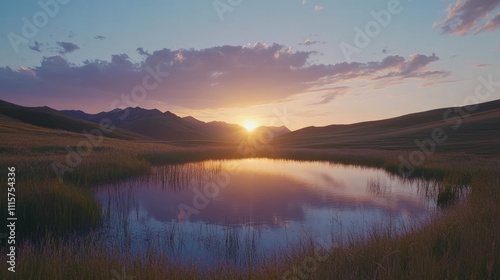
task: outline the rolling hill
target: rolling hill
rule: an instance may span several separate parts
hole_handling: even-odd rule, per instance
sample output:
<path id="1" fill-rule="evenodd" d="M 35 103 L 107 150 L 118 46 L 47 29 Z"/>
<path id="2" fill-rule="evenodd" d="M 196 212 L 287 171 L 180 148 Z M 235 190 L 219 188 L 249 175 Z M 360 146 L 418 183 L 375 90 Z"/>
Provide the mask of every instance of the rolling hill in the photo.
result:
<path id="1" fill-rule="evenodd" d="M 479 104 L 474 111 L 469 111 L 464 107 L 452 107 L 411 114 L 389 119 L 344 125 L 333 125 L 322 127 L 307 127 L 276 138 L 271 143 L 276 146 L 292 148 L 365 148 L 410 150 L 419 148 L 416 141 L 420 143 L 426 139 L 431 139 L 434 129 L 442 129 L 447 137 L 446 141 L 436 146 L 437 151 L 459 151 L 489 154 L 500 154 L 500 100 Z"/>

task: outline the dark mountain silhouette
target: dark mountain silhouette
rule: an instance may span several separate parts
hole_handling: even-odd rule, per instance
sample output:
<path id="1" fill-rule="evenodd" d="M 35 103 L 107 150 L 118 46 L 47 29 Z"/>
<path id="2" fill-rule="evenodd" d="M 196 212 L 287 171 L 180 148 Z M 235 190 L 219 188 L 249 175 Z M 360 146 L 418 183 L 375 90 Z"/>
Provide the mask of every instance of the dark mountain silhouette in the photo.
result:
<path id="1" fill-rule="evenodd" d="M 218 142 L 226 143 L 240 141 L 248 135 L 247 131 L 239 125 L 222 122 L 203 122 L 190 116 L 182 118 L 169 111 L 163 112 L 156 109 L 149 110 L 137 107 L 133 108 L 120 109 L 94 114 L 88 114 L 80 110 L 67 110 L 59 111 L 46 107 L 25 107 L 0 100 L 0 114 L 26 123 L 42 127 L 81 133 L 95 129 L 100 129 L 100 123 L 110 124 L 115 128 L 110 132 L 103 131 L 104 135 L 108 137 L 124 139 L 144 139 L 177 142 L 181 144 L 197 145 Z M 286 127 L 260 127 L 261 130 L 271 130 L 276 135 L 281 135 L 290 132 Z"/>
<path id="2" fill-rule="evenodd" d="M 99 124 L 72 117 L 58 111 L 45 106 L 46 107 L 24 107 L 0 100 L 0 114 L 29 124 L 47 128 L 63 130 L 73 132 L 82 133 L 85 131 L 89 132 L 95 129 L 100 129 Z M 115 129 L 110 131 L 102 130 L 104 136 L 122 139 L 149 139 L 142 135 L 120 129 Z M 78 112 L 84 113 L 80 111 L 74 111 Z"/>
<path id="3" fill-rule="evenodd" d="M 148 110 L 136 107 L 137 108 L 128 108 L 121 110 L 115 110 L 108 112 L 103 112 L 96 114 L 87 114 L 81 111 L 60 111 L 64 114 L 87 121 L 95 123 L 99 123 L 104 120 L 112 122 L 116 127 L 136 133 L 153 139 L 174 141 L 177 140 L 190 140 L 194 139 L 201 140 L 210 140 L 201 132 L 195 129 L 181 118 L 170 112 L 163 113 L 158 110 Z"/>
<path id="4" fill-rule="evenodd" d="M 276 147 L 291 148 L 365 148 L 411 150 L 420 149 L 418 143 L 431 139 L 434 131 L 442 131 L 447 139 L 442 143 L 437 143 L 435 147 L 437 151 L 469 152 L 487 154 L 500 154 L 500 100 L 479 104 L 470 111 L 471 107 L 454 107 L 438 109 L 382 120 L 343 125 L 333 125 L 322 127 L 308 127 L 292 132 L 285 127 L 259 127 L 253 133 L 273 141 L 270 143 Z M 222 122 L 203 122 L 190 116 L 182 118 L 170 112 L 137 108 L 120 109 L 91 115 L 81 111 L 59 111 L 46 107 L 23 107 L 0 100 L 0 115 L 38 126 L 81 133 L 98 128 L 101 121 L 111 122 L 116 128 L 104 136 L 125 139 L 145 139 L 167 141 L 181 145 L 201 145 L 234 142 L 240 141 L 248 136 L 248 132 L 241 126 Z"/>
<path id="5" fill-rule="evenodd" d="M 103 112 L 96 114 L 87 114 L 81 111 L 60 111 L 67 115 L 87 121 L 98 123 L 104 120 L 110 120 L 116 127 L 146 136 L 153 139 L 171 141 L 204 141 L 227 142 L 234 142 L 239 141 L 245 137 L 248 133 L 243 127 L 235 124 L 229 124 L 225 122 L 203 122 L 191 116 L 182 118 L 168 111 L 163 113 L 157 109 L 150 110 L 137 107 L 133 108 L 119 109 L 108 112 Z M 277 136 L 291 131 L 284 127 L 261 127 L 259 129 L 269 129 Z"/>

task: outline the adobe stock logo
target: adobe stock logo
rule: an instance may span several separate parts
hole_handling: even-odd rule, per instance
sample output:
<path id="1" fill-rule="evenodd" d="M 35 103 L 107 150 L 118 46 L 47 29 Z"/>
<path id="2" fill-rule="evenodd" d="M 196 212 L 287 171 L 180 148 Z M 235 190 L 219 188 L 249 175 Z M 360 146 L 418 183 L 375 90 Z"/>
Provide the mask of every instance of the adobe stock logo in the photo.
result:
<path id="1" fill-rule="evenodd" d="M 394 16 L 400 14 L 403 10 L 403 6 L 400 0 L 389 0 L 385 9 L 383 9 L 377 12 L 372 10 L 370 13 L 372 19 L 366 23 L 363 29 L 357 26 L 354 27 L 355 34 L 353 40 L 353 45 L 344 41 L 339 44 L 339 47 L 342 52 L 347 63 L 351 63 L 353 54 L 360 54 L 362 50 L 368 47 L 374 38 L 378 37 L 382 33 L 383 29 L 388 27 L 392 21 Z M 413 0 L 406 0 L 410 2 Z"/>
<path id="2" fill-rule="evenodd" d="M 49 0 L 45 1 L 39 1 L 38 4 L 42 10 L 39 10 L 32 15 L 31 20 L 26 17 L 22 17 L 21 20 L 23 24 L 21 28 L 21 35 L 13 32 L 8 32 L 8 38 L 11 45 L 16 54 L 19 52 L 19 46 L 22 44 L 28 44 L 29 40 L 33 38 L 38 34 L 39 30 L 48 24 L 50 18 L 54 18 L 58 14 L 60 10 L 60 5 L 66 5 L 70 0 Z"/>
<path id="3" fill-rule="evenodd" d="M 236 6 L 238 6 L 244 1 L 242 0 L 227 0 L 223 1 L 219 0 L 215 0 L 213 3 L 214 8 L 221 22 L 224 21 L 224 14 L 227 12 L 233 12 Z"/>

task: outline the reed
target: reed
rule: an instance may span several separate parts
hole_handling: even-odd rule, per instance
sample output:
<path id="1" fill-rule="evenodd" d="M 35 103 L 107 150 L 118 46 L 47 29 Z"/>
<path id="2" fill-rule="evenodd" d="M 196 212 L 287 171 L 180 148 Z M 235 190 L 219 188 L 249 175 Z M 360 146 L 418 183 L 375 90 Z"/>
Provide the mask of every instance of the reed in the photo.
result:
<path id="1" fill-rule="evenodd" d="M 63 132 L 54 133 L 42 129 L 30 132 L 26 141 L 18 142 L 20 135 L 4 133 L 0 141 L 0 166 L 15 166 L 17 170 L 17 207 L 20 224 L 17 231 L 22 239 L 18 252 L 18 265 L 16 274 L 0 269 L 0 279 L 110 279 L 123 270 L 134 279 L 280 279 L 286 271 L 302 266 L 305 259 L 315 254 L 313 242 L 305 242 L 285 252 L 275 252 L 263 265 L 242 270 L 227 265 L 215 267 L 207 272 L 196 266 L 177 265 L 165 255 L 153 250 L 143 258 L 135 257 L 120 250 L 109 250 L 90 234 L 73 234 L 91 230 L 99 223 L 101 210 L 92 193 L 93 186 L 98 183 L 118 180 L 147 173 L 153 165 L 210 159 L 242 158 L 235 146 L 200 148 L 181 148 L 162 143 L 106 139 L 60 181 L 50 166 L 53 161 L 65 162 L 67 144 L 74 145 L 84 138 L 78 134 Z M 442 215 L 416 229 L 409 230 L 404 236 L 391 234 L 390 226 L 375 229 L 367 236 L 351 235 L 346 245 L 329 250 L 328 258 L 318 263 L 315 269 L 304 270 L 298 279 L 500 279 L 500 212 L 498 206 L 500 195 L 499 158 L 492 156 L 488 157 L 455 153 L 436 153 L 415 169 L 413 176 L 442 181 L 441 199 L 448 205 Z M 321 160 L 363 166 L 380 167 L 397 175 L 399 155 L 407 155 L 408 151 L 281 149 L 269 147 L 258 152 L 259 157 L 301 160 Z M 470 185 L 467 199 L 454 204 L 448 202 L 460 196 L 456 190 L 445 186 L 458 185 Z M 234 232 L 228 232 L 225 242 L 235 249 L 242 242 Z M 0 204 L 1 219 L 5 219 L 6 199 L 1 199 Z M 1 246 L 0 263 L 6 263 L 6 248 Z M 6 172 L 0 172 L 0 180 L 6 183 Z M 0 196 L 5 197 L 6 188 L 0 188 Z"/>

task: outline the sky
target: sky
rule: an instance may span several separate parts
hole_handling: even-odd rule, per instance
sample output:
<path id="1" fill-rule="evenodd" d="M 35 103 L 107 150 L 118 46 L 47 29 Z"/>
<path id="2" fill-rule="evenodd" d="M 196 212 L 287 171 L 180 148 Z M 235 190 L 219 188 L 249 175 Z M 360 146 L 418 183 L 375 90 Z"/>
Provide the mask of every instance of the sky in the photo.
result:
<path id="1" fill-rule="evenodd" d="M 73 109 L 93 113 L 127 107 L 155 108 L 182 116 L 190 115 L 203 121 L 222 121 L 241 124 L 252 121 L 262 125 L 286 126 L 293 130 L 309 126 L 323 126 L 381 119 L 443 107 L 460 106 L 472 101 L 486 102 L 500 98 L 500 90 L 474 98 L 475 90 L 481 83 L 478 77 L 500 82 L 500 0 L 463 0 L 441 1 L 383 0 L 358 1 L 346 0 L 206 0 L 153 0 L 147 1 L 125 0 L 88 1 L 66 0 L 17 1 L 5 0 L 0 5 L 0 99 L 25 106 L 47 106 L 57 109 Z"/>

